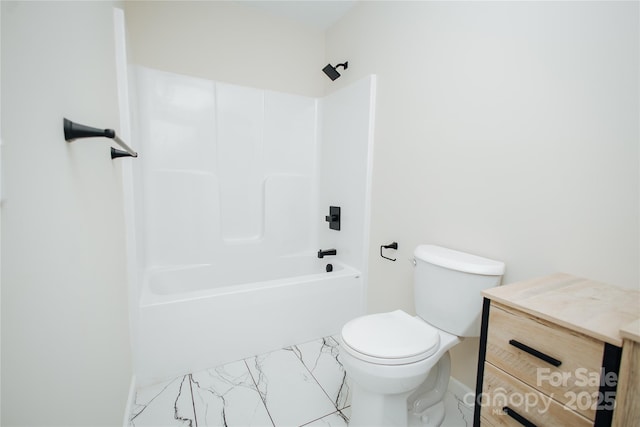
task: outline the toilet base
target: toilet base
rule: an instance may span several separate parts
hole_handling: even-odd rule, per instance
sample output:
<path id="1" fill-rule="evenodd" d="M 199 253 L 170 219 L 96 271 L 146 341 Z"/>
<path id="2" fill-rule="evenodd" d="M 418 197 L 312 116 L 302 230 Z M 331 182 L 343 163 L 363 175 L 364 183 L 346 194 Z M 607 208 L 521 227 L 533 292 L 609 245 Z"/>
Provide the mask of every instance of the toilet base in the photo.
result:
<path id="1" fill-rule="evenodd" d="M 403 393 L 384 394 L 367 390 L 353 380 L 352 409 L 349 426 L 354 427 L 370 427 L 374 426 L 397 427 L 401 426 L 420 427 L 439 427 L 443 422 L 445 415 L 444 396 L 448 385 L 450 373 L 450 356 L 447 351 L 438 361 L 434 367 L 430 369 L 426 378 L 418 387 Z"/>
<path id="2" fill-rule="evenodd" d="M 446 414 L 445 411 L 445 405 L 444 401 L 441 401 L 428 408 L 421 413 L 409 413 L 407 426 L 411 427 L 439 427 L 443 422 Z"/>
<path id="3" fill-rule="evenodd" d="M 385 396 L 375 393 L 368 393 L 356 384 L 353 384 L 353 391 L 352 410 L 349 422 L 349 427 L 396 427 L 400 426 L 419 427 L 439 427 L 445 419 L 445 406 L 444 401 L 440 401 L 427 408 L 419 413 L 407 410 L 407 399 L 412 392 Z"/>
<path id="4" fill-rule="evenodd" d="M 407 399 L 413 390 L 404 393 L 389 395 L 384 395 L 377 393 L 372 393 L 364 389 L 354 382 L 352 385 L 353 389 L 351 409 L 351 414 L 349 422 L 349 427 L 370 427 L 374 426 L 389 427 L 407 426 L 408 422 Z"/>
<path id="5" fill-rule="evenodd" d="M 451 362 L 450 353 L 446 352 L 440 359 L 436 365 L 431 370 L 427 378 L 414 392 L 408 399 L 407 406 L 410 412 L 418 415 L 425 414 L 427 410 L 443 400 L 448 387 L 451 370 Z"/>

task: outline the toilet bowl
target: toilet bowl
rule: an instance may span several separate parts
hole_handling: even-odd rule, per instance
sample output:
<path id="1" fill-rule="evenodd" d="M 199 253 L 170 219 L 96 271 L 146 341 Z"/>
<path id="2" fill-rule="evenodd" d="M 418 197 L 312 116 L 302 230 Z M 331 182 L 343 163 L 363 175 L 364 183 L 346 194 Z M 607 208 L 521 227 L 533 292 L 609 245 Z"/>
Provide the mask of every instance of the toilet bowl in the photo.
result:
<path id="1" fill-rule="evenodd" d="M 450 369 L 448 350 L 461 341 L 459 337 L 437 329 L 420 319 L 412 316 L 400 310 L 388 313 L 383 313 L 360 317 L 351 321 L 344 326 L 341 333 L 341 360 L 346 371 L 352 380 L 354 389 L 351 409 L 350 426 L 402 426 L 407 425 L 410 412 L 419 417 L 428 409 L 443 399 L 446 388 L 439 387 L 437 396 L 431 395 L 429 401 L 420 404 L 422 396 L 418 395 L 411 401 L 407 399 L 424 383 L 435 366 L 439 365 L 437 382 L 448 382 Z"/>
<path id="2" fill-rule="evenodd" d="M 467 336 L 478 336 L 482 301 L 480 290 L 499 285 L 504 269 L 504 263 L 432 245 L 420 245 L 414 252 L 416 263 L 414 278 L 416 317 L 401 310 L 368 315 L 351 320 L 343 326 L 340 337 L 341 343 L 340 357 L 353 388 L 349 426 L 407 426 L 410 418 L 419 425 L 428 427 L 441 425 L 445 415 L 443 401 L 450 374 L 450 361 L 449 350 Z"/>

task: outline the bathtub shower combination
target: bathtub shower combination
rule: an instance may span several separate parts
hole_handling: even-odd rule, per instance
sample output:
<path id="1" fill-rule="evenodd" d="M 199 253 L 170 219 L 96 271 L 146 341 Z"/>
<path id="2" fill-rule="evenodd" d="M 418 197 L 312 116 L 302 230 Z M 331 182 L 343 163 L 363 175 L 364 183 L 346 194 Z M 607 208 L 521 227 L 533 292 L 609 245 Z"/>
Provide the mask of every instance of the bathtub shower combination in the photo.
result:
<path id="1" fill-rule="evenodd" d="M 135 252 L 129 258 L 136 276 L 132 313 L 136 381 L 139 386 L 336 333 L 347 320 L 362 314 L 368 247 L 370 176 L 375 77 L 369 76 L 322 99 L 265 91 L 138 67 L 131 67 L 132 131 L 140 155 L 131 168 L 130 185 L 133 202 L 128 207 Z M 341 230 L 333 230 L 325 220 L 331 206 L 341 206 Z M 318 249 L 336 249 L 336 254 L 318 258 Z"/>

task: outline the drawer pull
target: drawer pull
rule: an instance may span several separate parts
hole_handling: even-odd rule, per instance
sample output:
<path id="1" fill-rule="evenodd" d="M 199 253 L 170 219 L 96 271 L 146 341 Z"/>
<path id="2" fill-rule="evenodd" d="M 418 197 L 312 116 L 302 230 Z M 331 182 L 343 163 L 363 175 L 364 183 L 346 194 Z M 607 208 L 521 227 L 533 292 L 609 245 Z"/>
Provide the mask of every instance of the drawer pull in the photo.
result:
<path id="1" fill-rule="evenodd" d="M 526 427 L 537 427 L 537 426 L 516 412 L 512 409 L 508 407 L 503 407 L 503 411 L 509 416 L 518 422 L 522 425 Z"/>
<path id="2" fill-rule="evenodd" d="M 548 355 L 543 353 L 515 340 L 509 340 L 509 344 L 538 358 L 556 367 L 560 366 L 562 362 Z"/>

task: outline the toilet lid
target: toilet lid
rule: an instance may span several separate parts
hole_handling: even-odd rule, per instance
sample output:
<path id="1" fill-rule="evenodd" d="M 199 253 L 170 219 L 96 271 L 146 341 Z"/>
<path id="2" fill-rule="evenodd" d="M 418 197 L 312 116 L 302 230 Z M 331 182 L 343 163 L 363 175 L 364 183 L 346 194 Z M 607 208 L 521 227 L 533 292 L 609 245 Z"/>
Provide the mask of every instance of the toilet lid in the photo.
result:
<path id="1" fill-rule="evenodd" d="M 341 333 L 343 342 L 351 349 L 366 356 L 365 360 L 370 358 L 379 359 L 371 362 L 387 364 L 410 363 L 424 359 L 436 352 L 439 346 L 439 334 L 436 328 L 419 319 L 413 317 L 400 309 L 392 312 L 369 315 L 354 319 L 345 324 Z"/>

